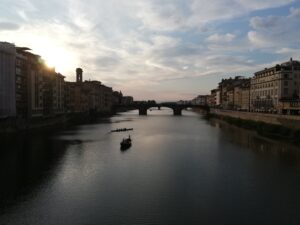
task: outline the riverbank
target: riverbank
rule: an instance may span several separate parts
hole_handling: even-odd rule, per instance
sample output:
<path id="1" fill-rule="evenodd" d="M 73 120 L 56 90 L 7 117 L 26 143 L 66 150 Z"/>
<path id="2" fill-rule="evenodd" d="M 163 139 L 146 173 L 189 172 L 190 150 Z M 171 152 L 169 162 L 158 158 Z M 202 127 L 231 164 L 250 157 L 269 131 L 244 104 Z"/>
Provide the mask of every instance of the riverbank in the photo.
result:
<path id="1" fill-rule="evenodd" d="M 63 114 L 54 116 L 44 117 L 38 117 L 29 119 L 15 118 L 0 119 L 0 134 L 9 134 L 21 132 L 34 131 L 39 131 L 43 130 L 44 131 L 56 129 L 63 129 L 70 126 L 83 124 L 97 121 L 97 119 L 108 117 L 113 115 L 113 113 L 100 114 L 78 113 L 74 113 L 70 114 Z"/>
<path id="2" fill-rule="evenodd" d="M 226 110 L 212 109 L 210 113 L 206 116 L 209 118 L 215 118 L 223 120 L 233 125 L 247 129 L 254 130 L 259 134 L 266 137 L 274 139 L 279 139 L 291 142 L 292 143 L 298 145 L 300 144 L 300 117 L 294 116 L 282 115 L 266 114 L 258 113 L 242 112 L 232 111 Z"/>

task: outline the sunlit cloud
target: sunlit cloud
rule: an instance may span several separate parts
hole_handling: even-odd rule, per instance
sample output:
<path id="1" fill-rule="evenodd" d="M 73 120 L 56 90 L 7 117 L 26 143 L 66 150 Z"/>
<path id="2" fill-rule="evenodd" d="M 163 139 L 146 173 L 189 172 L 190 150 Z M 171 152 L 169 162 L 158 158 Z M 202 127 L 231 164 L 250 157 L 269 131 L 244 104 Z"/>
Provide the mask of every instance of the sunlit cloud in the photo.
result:
<path id="1" fill-rule="evenodd" d="M 292 0 L 215 0 L 211 1 L 193 0 L 112 0 L 108 1 L 100 0 L 68 0 L 64 1 L 58 0 L 47 1 L 33 0 L 2 0 L 0 4 L 0 40 L 14 43 L 19 46 L 26 46 L 31 48 L 33 53 L 41 55 L 47 63 L 66 76 L 66 80 L 74 80 L 75 67 L 80 67 L 84 68 L 84 79 L 96 79 L 126 93 L 134 94 L 136 98 L 151 98 L 176 99 L 198 94 L 199 90 L 209 88 L 199 83 L 199 88 L 193 88 L 186 84 L 179 89 L 183 79 L 199 79 L 203 76 L 217 76 L 221 77 L 225 74 L 250 74 L 267 64 L 271 64 L 278 60 L 285 60 L 291 56 L 296 57 L 300 55 L 298 50 L 299 42 L 299 28 L 300 6 L 299 2 Z M 174 81 L 176 85 L 168 88 L 168 93 L 164 89 L 168 81 Z M 217 84 L 213 80 L 210 84 L 211 90 Z M 279 9 L 283 12 L 278 14 Z"/>

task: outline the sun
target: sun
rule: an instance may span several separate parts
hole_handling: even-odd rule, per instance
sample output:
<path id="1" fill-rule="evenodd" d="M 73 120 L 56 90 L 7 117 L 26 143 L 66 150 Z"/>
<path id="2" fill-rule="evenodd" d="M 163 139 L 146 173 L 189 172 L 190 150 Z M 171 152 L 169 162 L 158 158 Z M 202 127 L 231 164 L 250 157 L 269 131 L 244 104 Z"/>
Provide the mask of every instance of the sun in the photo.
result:
<path id="1" fill-rule="evenodd" d="M 74 57 L 71 52 L 69 52 L 63 49 L 48 49 L 43 53 L 42 52 L 41 56 L 45 61 L 46 64 L 49 68 L 53 68 L 54 67 L 56 71 L 62 73 L 66 71 L 69 71 L 73 69 L 74 66 L 75 68 L 74 61 L 75 61 Z"/>

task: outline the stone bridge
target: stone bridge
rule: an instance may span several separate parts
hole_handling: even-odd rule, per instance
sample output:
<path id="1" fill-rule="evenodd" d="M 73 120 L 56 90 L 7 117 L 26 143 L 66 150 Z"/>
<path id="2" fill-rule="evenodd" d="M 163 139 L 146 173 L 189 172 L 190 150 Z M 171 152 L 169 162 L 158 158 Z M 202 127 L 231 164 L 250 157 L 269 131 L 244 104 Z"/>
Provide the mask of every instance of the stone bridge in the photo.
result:
<path id="1" fill-rule="evenodd" d="M 185 104 L 169 103 L 171 102 L 167 103 L 135 103 L 128 105 L 118 105 L 114 106 L 116 111 L 119 110 L 136 110 L 136 108 L 139 112 L 139 115 L 147 115 L 147 113 L 148 109 L 152 108 L 156 108 L 161 109 L 159 108 L 164 107 L 171 108 L 173 111 L 173 115 L 182 115 L 182 110 L 189 108 L 200 108 L 208 112 L 209 111 L 209 107 L 207 105 L 203 105 Z"/>

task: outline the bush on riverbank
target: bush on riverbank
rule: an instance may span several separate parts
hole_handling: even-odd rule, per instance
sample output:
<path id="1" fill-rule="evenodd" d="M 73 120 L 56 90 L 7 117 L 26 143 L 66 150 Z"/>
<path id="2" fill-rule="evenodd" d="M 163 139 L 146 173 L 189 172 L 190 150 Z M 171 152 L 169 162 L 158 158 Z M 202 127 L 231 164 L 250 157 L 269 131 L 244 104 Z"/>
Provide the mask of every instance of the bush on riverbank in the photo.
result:
<path id="1" fill-rule="evenodd" d="M 261 135 L 266 137 L 279 139 L 286 140 L 290 141 L 295 144 L 300 144 L 300 129 L 291 129 L 280 125 L 268 124 L 267 123 L 250 120 L 241 119 L 239 118 L 235 118 L 227 116 L 223 116 L 214 114 L 209 114 L 208 119 L 213 118 L 215 118 L 223 120 L 233 125 L 244 128 L 257 131 L 257 133 Z"/>

